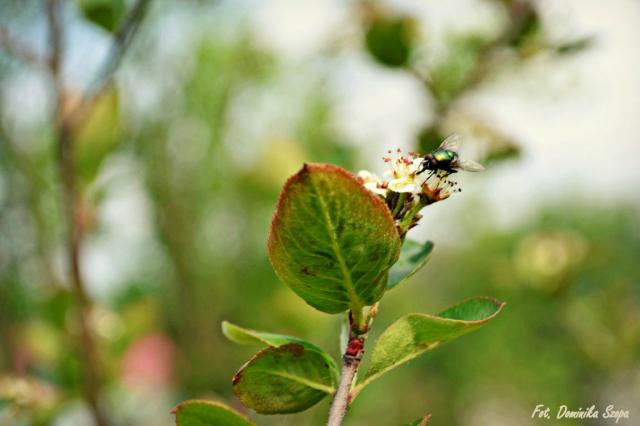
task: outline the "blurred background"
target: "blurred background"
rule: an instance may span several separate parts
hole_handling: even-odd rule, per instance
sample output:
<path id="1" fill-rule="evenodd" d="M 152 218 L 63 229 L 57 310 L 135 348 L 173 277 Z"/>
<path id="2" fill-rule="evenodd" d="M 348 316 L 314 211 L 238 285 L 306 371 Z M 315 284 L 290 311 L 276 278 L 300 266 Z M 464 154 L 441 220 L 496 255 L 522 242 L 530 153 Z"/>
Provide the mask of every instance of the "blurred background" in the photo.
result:
<path id="1" fill-rule="evenodd" d="M 436 250 L 425 270 L 384 298 L 371 340 L 404 312 L 436 312 L 473 295 L 491 295 L 509 303 L 501 316 L 488 327 L 436 350 L 381 378 L 360 395 L 346 420 L 349 425 L 399 425 L 433 412 L 429 425 L 505 426 L 539 424 L 530 418 L 535 405 L 585 407 L 594 404 L 632 410 L 628 425 L 640 423 L 640 207 L 640 119 L 640 49 L 640 2 L 633 0 L 493 0 L 417 1 L 270 0 L 180 1 L 154 0 L 145 5 L 144 18 L 113 78 L 84 109 L 73 131 L 79 219 L 84 230 L 78 259 L 91 305 L 87 320 L 96 348 L 100 385 L 99 404 L 114 425 L 172 425 L 171 406 L 186 398 L 208 398 L 223 401 L 246 413 L 231 391 L 231 376 L 258 348 L 236 346 L 223 339 L 219 323 L 225 319 L 248 327 L 312 339 L 338 358 L 339 319 L 313 310 L 276 279 L 267 259 L 265 241 L 280 185 L 305 162 L 331 162 L 351 170 L 383 171 L 382 157 L 389 148 L 427 152 L 453 131 L 464 136 L 463 154 L 486 165 L 486 172 L 459 176 L 463 192 L 424 210 L 424 219 L 410 238 L 435 241 Z M 69 271 L 63 193 L 58 172 L 54 90 L 46 61 L 52 44 L 42 0 L 1 0 L 0 5 L 0 425 L 93 425 L 82 380 L 85 355 Z M 84 97 L 110 53 L 113 38 L 139 0 L 70 0 L 61 2 L 64 51 L 60 69 L 63 103 Z M 323 425 L 331 402 L 327 398 L 311 410 L 292 416 L 250 416 L 262 425 Z M 563 420 L 562 424 L 610 424 L 605 421 Z"/>

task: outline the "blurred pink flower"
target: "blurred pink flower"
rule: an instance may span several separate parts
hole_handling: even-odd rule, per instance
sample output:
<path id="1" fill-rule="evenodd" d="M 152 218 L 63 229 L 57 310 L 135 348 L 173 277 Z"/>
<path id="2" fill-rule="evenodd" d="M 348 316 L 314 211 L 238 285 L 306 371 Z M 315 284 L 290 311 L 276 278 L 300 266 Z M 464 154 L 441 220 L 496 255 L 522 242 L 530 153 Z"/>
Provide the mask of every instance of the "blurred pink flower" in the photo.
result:
<path id="1" fill-rule="evenodd" d="M 124 354 L 121 365 L 121 379 L 124 384 L 132 388 L 149 387 L 162 387 L 166 388 L 170 387 L 173 382 L 173 365 L 176 353 L 176 349 L 174 343 L 165 335 L 159 332 L 146 335 L 131 344 Z"/>

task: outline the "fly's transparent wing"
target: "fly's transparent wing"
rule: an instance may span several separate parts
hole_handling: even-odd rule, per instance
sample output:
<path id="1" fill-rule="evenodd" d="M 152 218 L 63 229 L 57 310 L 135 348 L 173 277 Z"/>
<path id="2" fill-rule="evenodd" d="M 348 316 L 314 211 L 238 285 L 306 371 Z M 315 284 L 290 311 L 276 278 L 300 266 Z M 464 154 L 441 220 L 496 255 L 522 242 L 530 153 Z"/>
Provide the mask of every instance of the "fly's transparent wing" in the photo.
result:
<path id="1" fill-rule="evenodd" d="M 461 159 L 458 159 L 456 162 L 455 167 L 462 170 L 466 171 L 475 172 L 483 171 L 485 168 L 480 164 L 474 161 Z"/>
<path id="2" fill-rule="evenodd" d="M 452 134 L 444 140 L 438 148 L 439 149 L 449 150 L 458 153 L 460 148 L 461 141 L 461 137 L 457 134 Z"/>

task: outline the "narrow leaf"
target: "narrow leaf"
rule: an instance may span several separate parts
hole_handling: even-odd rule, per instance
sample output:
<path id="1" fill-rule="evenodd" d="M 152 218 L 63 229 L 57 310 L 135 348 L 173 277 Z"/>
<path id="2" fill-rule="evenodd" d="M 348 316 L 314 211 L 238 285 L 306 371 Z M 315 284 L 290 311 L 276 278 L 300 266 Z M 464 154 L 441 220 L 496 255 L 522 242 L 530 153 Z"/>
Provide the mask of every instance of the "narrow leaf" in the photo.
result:
<path id="1" fill-rule="evenodd" d="M 334 359 L 326 352 L 314 344 L 306 340 L 291 336 L 279 334 L 258 331 L 240 327 L 229 322 L 223 320 L 222 325 L 223 334 L 231 341 L 240 344 L 262 344 L 270 346 L 279 347 L 286 344 L 295 343 L 303 346 L 308 350 L 313 351 L 321 355 L 330 367 L 336 379 L 339 377 L 339 371 Z"/>
<path id="2" fill-rule="evenodd" d="M 430 240 L 423 244 L 410 240 L 405 240 L 400 252 L 399 258 L 389 271 L 389 277 L 387 285 L 387 289 L 391 289 L 408 279 L 422 268 L 427 262 L 433 249 L 434 245 Z"/>
<path id="3" fill-rule="evenodd" d="M 443 312 L 438 316 L 423 314 L 408 314 L 398 320 L 383 332 L 374 346 L 370 363 L 368 370 L 361 383 L 357 385 L 354 393 L 358 393 L 362 388 L 390 370 L 415 358 L 425 352 L 435 348 L 444 343 L 477 329 L 498 315 L 505 303 L 490 298 L 480 297 L 465 301 Z"/>
<path id="4" fill-rule="evenodd" d="M 380 299 L 386 288 L 387 271 L 397 259 L 400 247 L 400 240 L 390 212 L 381 198 L 366 190 L 354 176 L 340 167 L 326 164 L 307 164 L 286 182 L 281 193 L 271 226 L 268 242 L 269 257 L 277 275 L 311 306 L 328 313 L 340 313 L 350 308 L 357 310 L 367 305 L 372 305 Z"/>
<path id="5" fill-rule="evenodd" d="M 306 349 L 303 345 L 291 343 L 278 347 L 270 347 L 258 353 L 237 372 L 233 379 L 233 389 L 243 405 L 263 414 L 281 414 L 299 412 L 311 407 L 327 395 L 335 391 L 336 379 L 324 357 L 314 351 Z"/>
<path id="6" fill-rule="evenodd" d="M 257 426 L 255 423 L 224 404 L 212 401 L 196 400 L 189 400 L 181 403 L 174 407 L 171 412 L 175 415 L 176 426 Z"/>

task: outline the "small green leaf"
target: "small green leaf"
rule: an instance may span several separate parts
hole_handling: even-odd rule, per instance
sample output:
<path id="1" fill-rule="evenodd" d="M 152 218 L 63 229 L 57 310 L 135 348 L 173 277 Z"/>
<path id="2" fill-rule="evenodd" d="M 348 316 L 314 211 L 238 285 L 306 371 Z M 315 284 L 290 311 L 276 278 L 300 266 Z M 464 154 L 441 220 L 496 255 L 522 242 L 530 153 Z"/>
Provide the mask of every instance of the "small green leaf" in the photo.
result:
<path id="1" fill-rule="evenodd" d="M 366 47 L 369 53 L 380 63 L 389 67 L 402 67 L 407 65 L 409 61 L 416 32 L 416 22 L 412 18 L 404 17 L 397 18 L 393 17 L 377 16 L 371 23 L 366 33 Z"/>
<path id="2" fill-rule="evenodd" d="M 110 88 L 100 94 L 92 103 L 82 110 L 77 121 L 78 125 L 74 128 L 75 136 L 74 165 L 80 181 L 83 185 L 87 185 L 95 180 L 105 159 L 119 148 L 123 142 L 123 128 L 122 124 L 119 95 L 115 89 Z"/>
<path id="3" fill-rule="evenodd" d="M 125 11 L 125 2 L 122 0 L 77 0 L 78 8 L 87 20 L 109 32 L 113 33 L 117 28 L 120 21 Z"/>
<path id="4" fill-rule="evenodd" d="M 389 277 L 387 285 L 387 289 L 391 289 L 408 279 L 422 268 L 427 262 L 434 246 L 432 242 L 428 241 L 423 244 L 410 240 L 405 240 L 400 252 L 399 258 L 389 271 Z"/>
<path id="5" fill-rule="evenodd" d="M 480 297 L 465 301 L 448 309 L 437 316 L 425 314 L 408 314 L 398 320 L 383 332 L 374 346 L 370 363 L 368 370 L 362 381 L 356 387 L 353 393 L 357 394 L 362 388 L 388 371 L 415 358 L 425 352 L 435 348 L 444 343 L 477 329 L 498 315 L 505 304 L 492 298 Z"/>
<path id="6" fill-rule="evenodd" d="M 174 407 L 171 412 L 175 414 L 176 426 L 256 426 L 255 423 L 223 404 L 214 401 L 194 400 L 189 400 L 181 403 Z"/>
<path id="7" fill-rule="evenodd" d="M 277 275 L 311 306 L 326 313 L 339 313 L 351 308 L 358 312 L 363 306 L 375 304 L 382 296 L 386 288 L 387 271 L 397 259 L 401 243 L 392 216 L 382 199 L 366 190 L 354 176 L 340 167 L 326 164 L 305 164 L 303 168 L 286 182 L 281 193 L 271 227 L 268 243 L 269 257 Z"/>
<path id="8" fill-rule="evenodd" d="M 327 395 L 334 393 L 336 382 L 335 377 L 325 359 L 319 353 L 307 349 L 302 345 L 295 343 L 291 343 L 278 347 L 270 347 L 259 352 L 237 372 L 233 379 L 233 389 L 243 405 L 263 414 L 281 414 L 299 412 L 311 407 Z"/>
<path id="9" fill-rule="evenodd" d="M 308 350 L 316 352 L 322 356 L 329 365 L 337 381 L 339 375 L 339 371 L 334 359 L 326 352 L 314 344 L 303 339 L 291 336 L 264 332 L 243 328 L 226 321 L 222 321 L 222 328 L 223 334 L 231 341 L 240 344 L 264 344 L 270 346 L 279 347 L 286 344 L 295 343 L 302 345 Z"/>

